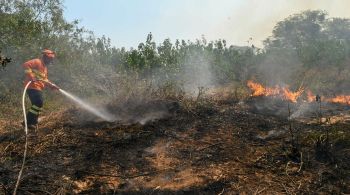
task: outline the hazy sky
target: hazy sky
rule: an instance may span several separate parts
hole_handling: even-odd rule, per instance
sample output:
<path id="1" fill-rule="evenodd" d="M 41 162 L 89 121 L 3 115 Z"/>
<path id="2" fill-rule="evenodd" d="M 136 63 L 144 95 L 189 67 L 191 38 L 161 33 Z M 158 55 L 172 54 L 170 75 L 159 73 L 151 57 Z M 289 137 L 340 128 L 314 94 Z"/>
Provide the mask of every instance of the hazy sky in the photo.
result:
<path id="1" fill-rule="evenodd" d="M 138 43 L 144 42 L 148 33 L 151 31 L 156 42 L 160 42 L 169 37 L 174 43 L 176 39 L 195 40 L 203 35 L 209 40 L 226 39 L 228 44 L 241 45 L 247 45 L 247 41 L 251 36 L 253 39 L 252 43 L 258 46 L 262 46 L 261 41 L 270 36 L 273 28 L 276 23 L 290 15 L 304 10 L 313 9 L 319 9 L 327 11 L 331 17 L 346 17 L 350 18 L 350 1 L 346 0 L 65 0 L 65 16 L 68 21 L 76 19 L 80 20 L 80 24 L 88 29 L 93 31 L 97 36 L 105 35 L 111 39 L 114 46 L 119 47 L 137 47 Z"/>

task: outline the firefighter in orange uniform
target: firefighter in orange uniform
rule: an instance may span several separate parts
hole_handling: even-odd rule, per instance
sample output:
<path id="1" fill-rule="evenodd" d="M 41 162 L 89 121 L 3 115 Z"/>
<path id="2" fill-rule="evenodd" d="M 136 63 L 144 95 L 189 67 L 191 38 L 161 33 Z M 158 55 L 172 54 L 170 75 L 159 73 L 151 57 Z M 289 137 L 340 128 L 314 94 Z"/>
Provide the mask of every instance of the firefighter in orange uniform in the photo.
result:
<path id="1" fill-rule="evenodd" d="M 50 50 L 46 49 L 42 51 L 42 58 L 33 59 L 28 61 L 23 64 L 23 68 L 25 69 L 25 76 L 26 74 L 25 83 L 26 86 L 29 81 L 33 81 L 28 87 L 27 93 L 32 105 L 27 114 L 27 123 L 29 129 L 35 129 L 38 123 L 39 114 L 42 110 L 43 104 L 43 97 L 42 90 L 47 86 L 54 90 L 58 90 L 57 86 L 50 84 L 47 73 L 48 73 L 47 66 L 52 63 L 55 57 L 55 53 Z"/>

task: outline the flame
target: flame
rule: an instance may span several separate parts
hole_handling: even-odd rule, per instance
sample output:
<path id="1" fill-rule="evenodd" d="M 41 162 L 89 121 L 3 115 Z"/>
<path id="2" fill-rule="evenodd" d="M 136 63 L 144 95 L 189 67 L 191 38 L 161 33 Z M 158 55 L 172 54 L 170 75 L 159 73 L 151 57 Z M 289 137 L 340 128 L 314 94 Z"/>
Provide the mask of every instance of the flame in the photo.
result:
<path id="1" fill-rule="evenodd" d="M 304 91 L 304 89 L 302 88 L 295 92 L 290 91 L 287 87 L 282 87 L 278 86 L 272 87 L 265 87 L 261 84 L 250 80 L 247 83 L 248 87 L 253 91 L 252 96 L 278 96 L 283 98 L 292 102 L 297 102 L 297 100 L 301 95 Z"/>
<path id="2" fill-rule="evenodd" d="M 329 98 L 325 100 L 328 102 L 337 103 L 343 104 L 347 104 L 350 105 L 350 95 L 340 95 L 333 98 Z"/>
<path id="3" fill-rule="evenodd" d="M 294 92 L 289 89 L 286 87 L 274 86 L 276 87 L 266 87 L 259 83 L 250 80 L 247 82 L 247 86 L 252 90 L 252 95 L 250 96 L 271 96 L 283 98 L 283 99 L 288 100 L 294 103 L 296 103 L 299 98 L 301 97 L 305 90 L 305 88 L 301 87 L 301 88 Z M 350 105 L 350 95 L 339 95 L 331 98 L 321 97 L 322 102 L 337 103 Z M 316 95 L 314 95 L 310 90 L 306 90 L 306 98 L 308 102 L 312 102 L 316 101 Z"/>
<path id="4" fill-rule="evenodd" d="M 248 81 L 247 85 L 253 90 L 253 92 L 252 96 L 274 96 L 278 94 L 279 92 L 279 88 L 271 88 L 265 87 L 262 85 L 258 83 L 256 83 L 252 81 Z"/>
<path id="5" fill-rule="evenodd" d="M 286 100 L 289 100 L 295 103 L 296 101 L 297 103 L 297 99 L 301 96 L 304 91 L 304 88 L 300 88 L 298 91 L 294 92 L 290 91 L 289 89 L 285 87 L 284 89 L 283 87 L 283 95 Z"/>

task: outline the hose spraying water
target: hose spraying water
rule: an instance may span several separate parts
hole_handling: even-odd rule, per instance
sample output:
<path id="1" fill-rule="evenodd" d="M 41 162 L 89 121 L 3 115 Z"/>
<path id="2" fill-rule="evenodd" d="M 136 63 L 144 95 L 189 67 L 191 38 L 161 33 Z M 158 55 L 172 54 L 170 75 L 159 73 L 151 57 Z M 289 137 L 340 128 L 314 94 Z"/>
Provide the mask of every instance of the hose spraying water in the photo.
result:
<path id="1" fill-rule="evenodd" d="M 66 91 L 62 89 L 59 89 L 60 92 L 67 97 L 72 100 L 86 110 L 97 116 L 106 121 L 112 122 L 113 120 L 113 116 L 111 114 L 103 112 L 98 110 L 92 106 L 88 104 L 79 98 L 75 96 L 74 96 Z"/>
<path id="2" fill-rule="evenodd" d="M 104 112 L 102 112 L 77 97 L 76 97 L 62 89 L 61 89 L 54 84 L 47 81 L 45 81 L 49 84 L 60 91 L 61 93 L 67 97 L 72 100 L 86 110 L 95 115 L 106 121 L 113 122 L 114 118 L 111 114 Z M 22 101 L 22 105 L 24 121 L 25 139 L 25 149 L 24 151 L 22 163 L 13 193 L 13 195 L 16 195 L 20 182 L 22 176 L 25 163 L 27 154 L 28 146 L 28 128 L 26 111 L 25 107 L 25 97 L 27 90 L 29 86 L 33 81 L 29 81 L 26 85 L 23 92 Z"/>

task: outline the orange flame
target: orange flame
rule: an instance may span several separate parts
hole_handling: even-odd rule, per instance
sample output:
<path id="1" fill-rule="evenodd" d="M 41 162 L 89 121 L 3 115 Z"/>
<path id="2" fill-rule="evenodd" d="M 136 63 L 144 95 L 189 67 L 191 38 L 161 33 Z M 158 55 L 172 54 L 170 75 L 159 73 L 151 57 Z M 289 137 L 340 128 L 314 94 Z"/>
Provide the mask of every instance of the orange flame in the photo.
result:
<path id="1" fill-rule="evenodd" d="M 344 95 L 340 95 L 333 98 L 329 98 L 325 100 L 328 102 L 337 103 L 343 104 L 347 104 L 350 105 L 350 96 L 348 95 L 349 96 Z"/>
<path id="2" fill-rule="evenodd" d="M 252 96 L 274 96 L 279 94 L 279 88 L 267 88 L 262 85 L 258 83 L 256 83 L 252 81 L 248 81 L 247 85 L 253 90 L 253 92 Z"/>
<path id="3" fill-rule="evenodd" d="M 284 87 L 282 88 L 278 86 L 274 87 L 265 87 L 262 85 L 253 81 L 249 80 L 247 83 L 248 87 L 253 91 L 252 96 L 279 96 L 285 99 L 293 102 L 297 102 L 297 100 L 301 95 L 304 91 L 304 89 L 302 88 L 295 92 L 290 91 L 287 87 Z"/>
<path id="4" fill-rule="evenodd" d="M 277 86 L 273 87 L 266 87 L 259 83 L 250 80 L 247 82 L 247 86 L 252 90 L 252 95 L 250 96 L 277 96 L 295 103 L 298 99 L 304 92 L 304 88 L 301 88 L 295 92 L 291 91 L 286 87 L 281 87 Z M 323 102 L 335 103 L 344 104 L 350 105 L 350 95 L 339 95 L 337 96 L 332 98 L 328 98 L 322 97 L 321 98 Z M 306 90 L 306 97 L 308 102 L 312 102 L 316 101 L 316 97 L 310 90 Z"/>
<path id="5" fill-rule="evenodd" d="M 283 94 L 284 98 L 293 102 L 297 102 L 297 99 L 301 96 L 304 91 L 303 87 L 302 89 L 301 87 L 298 91 L 294 92 L 291 91 L 287 88 L 283 88 Z"/>

